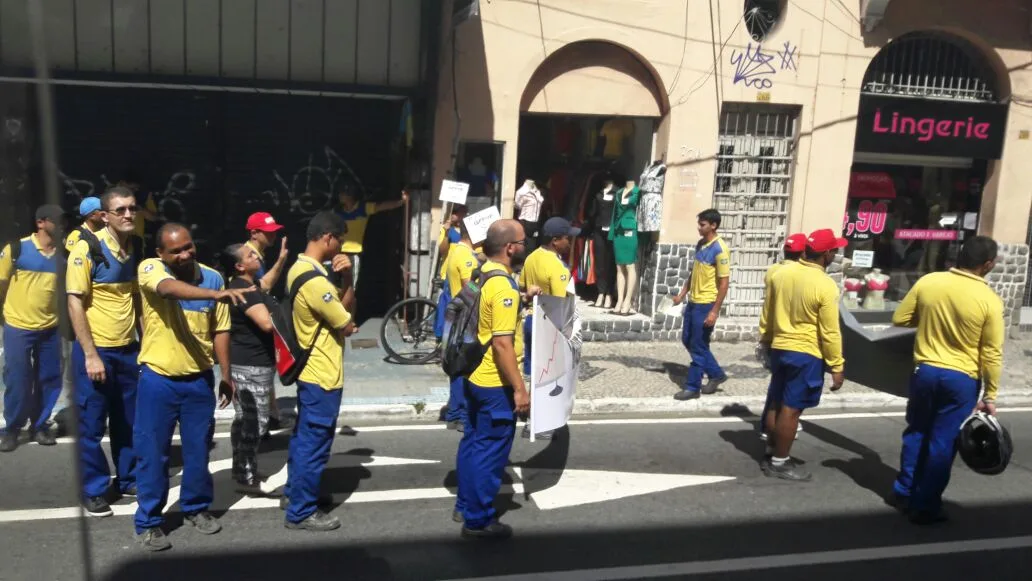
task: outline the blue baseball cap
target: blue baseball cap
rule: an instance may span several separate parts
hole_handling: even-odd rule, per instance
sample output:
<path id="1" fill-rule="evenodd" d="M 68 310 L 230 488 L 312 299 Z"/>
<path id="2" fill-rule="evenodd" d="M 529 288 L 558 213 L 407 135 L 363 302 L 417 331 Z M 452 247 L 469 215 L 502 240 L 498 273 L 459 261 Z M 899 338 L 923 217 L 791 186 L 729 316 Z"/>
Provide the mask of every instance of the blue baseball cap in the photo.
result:
<path id="1" fill-rule="evenodd" d="M 95 197 L 86 197 L 81 202 L 79 206 L 79 212 L 80 216 L 85 218 L 94 212 L 101 210 L 101 202 L 99 198 Z"/>

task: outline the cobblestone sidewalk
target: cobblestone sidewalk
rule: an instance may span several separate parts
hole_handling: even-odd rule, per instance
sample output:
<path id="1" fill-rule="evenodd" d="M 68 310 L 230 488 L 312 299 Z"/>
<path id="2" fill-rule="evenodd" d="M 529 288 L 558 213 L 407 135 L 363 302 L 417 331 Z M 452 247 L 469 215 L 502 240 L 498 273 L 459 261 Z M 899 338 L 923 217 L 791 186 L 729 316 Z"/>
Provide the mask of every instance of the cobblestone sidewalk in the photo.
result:
<path id="1" fill-rule="evenodd" d="M 578 387 L 578 399 L 629 398 L 672 398 L 684 382 L 690 360 L 687 352 L 681 344 L 676 342 L 618 342 L 614 343 L 584 343 Z M 732 343 L 712 343 L 712 351 L 731 379 L 723 384 L 718 395 L 745 397 L 761 397 L 765 395 L 770 374 L 754 359 L 754 344 L 747 342 Z M 1032 338 L 1026 339 L 1009 339 L 1005 345 L 1004 370 L 1000 390 L 1002 398 L 1009 393 L 1032 393 Z M 839 394 L 848 395 L 877 393 L 872 389 L 847 381 Z"/>

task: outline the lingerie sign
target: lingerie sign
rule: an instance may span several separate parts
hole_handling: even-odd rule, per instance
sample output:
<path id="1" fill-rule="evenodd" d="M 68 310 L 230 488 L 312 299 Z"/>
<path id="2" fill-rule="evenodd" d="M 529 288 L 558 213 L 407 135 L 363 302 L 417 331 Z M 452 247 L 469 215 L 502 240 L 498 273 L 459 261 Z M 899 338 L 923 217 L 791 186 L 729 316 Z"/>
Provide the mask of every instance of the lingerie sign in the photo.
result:
<path id="1" fill-rule="evenodd" d="M 865 152 L 985 159 L 999 159 L 1002 152 L 1008 108 L 1007 104 L 947 101 L 925 99 L 862 95 L 857 122 L 855 150 Z"/>

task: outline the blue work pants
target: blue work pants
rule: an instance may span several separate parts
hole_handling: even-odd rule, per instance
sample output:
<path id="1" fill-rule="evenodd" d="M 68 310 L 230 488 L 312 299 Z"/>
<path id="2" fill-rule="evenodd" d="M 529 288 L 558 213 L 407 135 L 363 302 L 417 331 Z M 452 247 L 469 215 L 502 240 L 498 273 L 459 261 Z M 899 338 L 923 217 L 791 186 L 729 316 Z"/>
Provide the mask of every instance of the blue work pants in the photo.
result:
<path id="1" fill-rule="evenodd" d="M 5 324 L 3 328 L 4 362 L 3 380 L 5 385 L 4 400 L 4 417 L 8 433 L 17 435 L 28 421 L 30 432 L 45 429 L 62 390 L 62 356 L 60 338 L 56 328 L 41 330 L 24 330 Z"/>
<path id="2" fill-rule="evenodd" d="M 689 302 L 684 306 L 683 315 L 682 342 L 692 357 L 684 387 L 687 391 L 700 391 L 704 376 L 713 379 L 723 379 L 726 375 L 710 350 L 711 337 L 714 327 L 706 327 L 704 323 L 706 318 L 712 309 L 713 304 L 698 304 Z"/>
<path id="3" fill-rule="evenodd" d="M 297 381 L 298 418 L 289 444 L 288 469 L 288 479 L 285 491 L 289 501 L 286 513 L 286 520 L 296 524 L 302 522 L 318 510 L 318 496 L 322 475 L 329 459 L 342 398 L 342 389 L 326 390 L 315 384 Z"/>
<path id="4" fill-rule="evenodd" d="M 482 529 L 497 519 L 493 503 L 500 490 L 505 467 L 508 461 L 515 433 L 514 390 L 510 387 L 483 388 L 465 380 L 467 415 L 464 433 L 457 452 L 458 492 L 455 509 L 463 514 L 466 529 Z"/>

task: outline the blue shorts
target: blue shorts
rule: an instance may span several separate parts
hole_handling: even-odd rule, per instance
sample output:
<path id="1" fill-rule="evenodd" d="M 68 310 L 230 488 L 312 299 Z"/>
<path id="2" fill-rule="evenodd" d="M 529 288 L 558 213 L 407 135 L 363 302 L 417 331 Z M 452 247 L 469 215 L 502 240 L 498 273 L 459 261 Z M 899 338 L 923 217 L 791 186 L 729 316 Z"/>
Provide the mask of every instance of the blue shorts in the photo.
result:
<path id="1" fill-rule="evenodd" d="M 815 407 L 819 404 L 822 393 L 824 380 L 824 363 L 822 359 L 800 352 L 772 349 L 770 353 L 772 377 L 769 389 L 768 400 L 775 406 L 784 405 L 791 408 L 803 410 Z"/>

